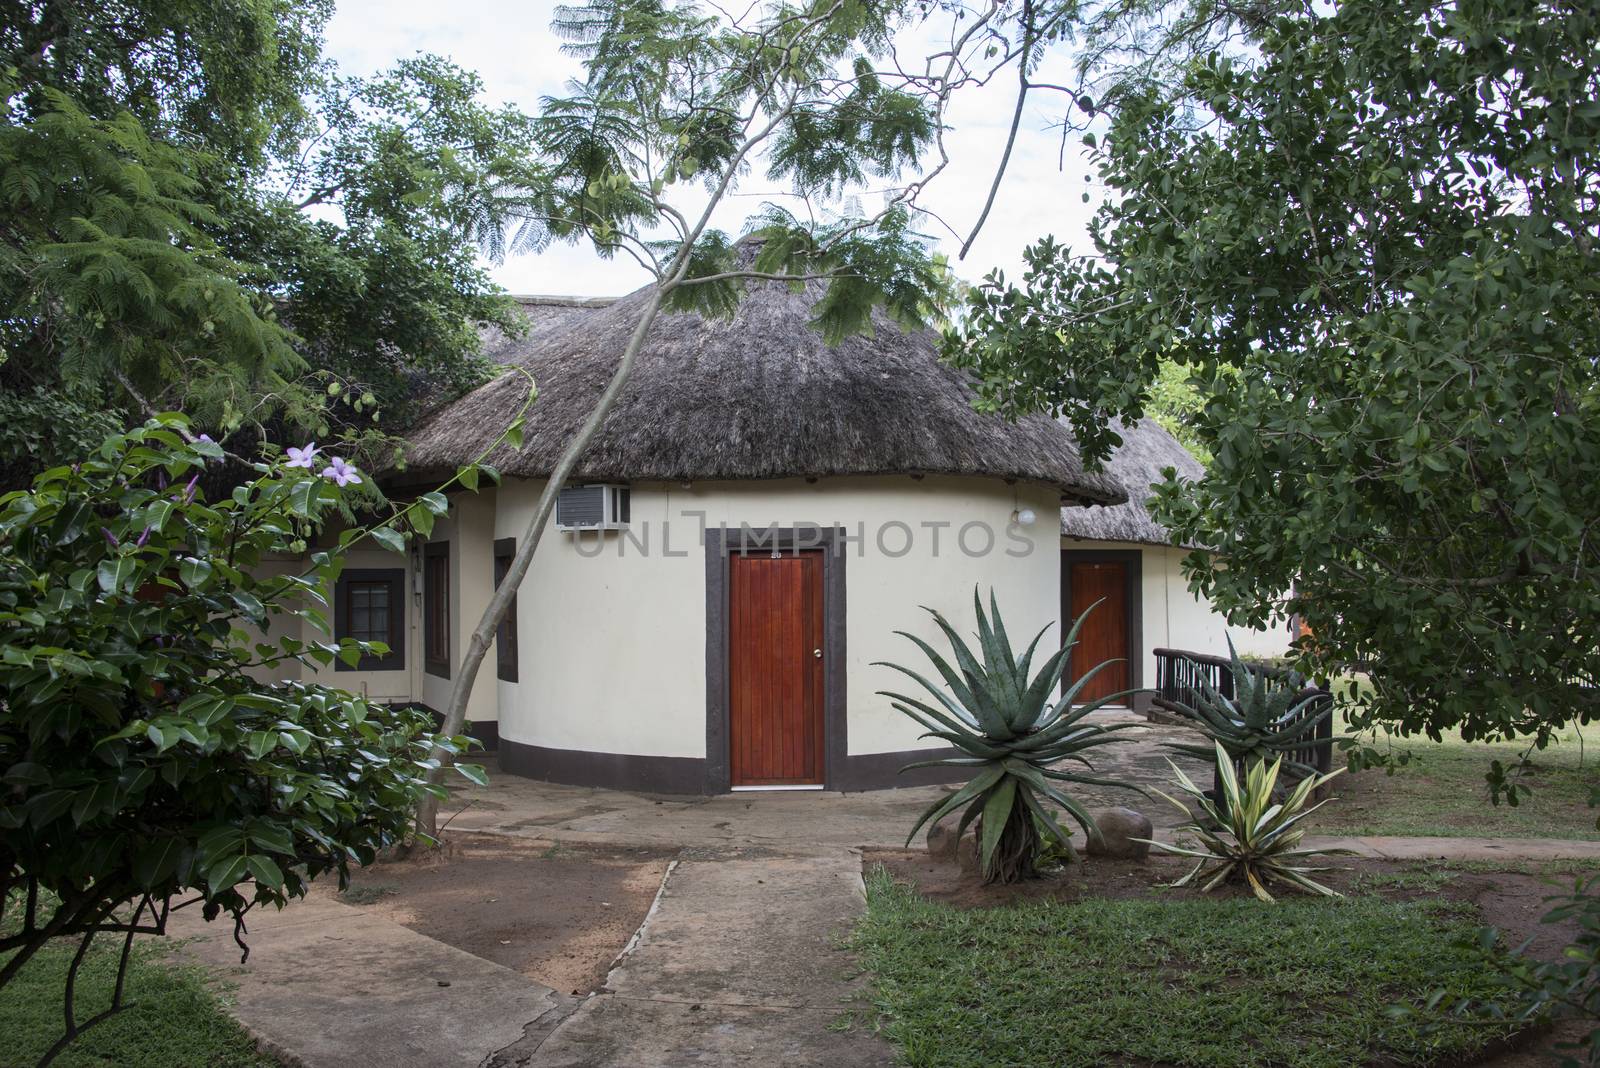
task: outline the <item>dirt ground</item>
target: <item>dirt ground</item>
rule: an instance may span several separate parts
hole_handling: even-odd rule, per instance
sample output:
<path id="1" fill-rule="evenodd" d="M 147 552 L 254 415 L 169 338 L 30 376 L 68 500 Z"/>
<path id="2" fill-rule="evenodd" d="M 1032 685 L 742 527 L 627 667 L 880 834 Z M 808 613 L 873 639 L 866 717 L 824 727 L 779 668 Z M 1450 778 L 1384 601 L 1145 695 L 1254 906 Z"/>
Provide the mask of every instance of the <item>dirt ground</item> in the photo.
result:
<path id="1" fill-rule="evenodd" d="M 1515 872 L 1466 871 L 1431 868 L 1425 864 L 1343 857 L 1329 860 L 1341 870 L 1322 873 L 1319 880 L 1342 892 L 1374 892 L 1403 900 L 1438 895 L 1472 904 L 1484 924 L 1500 928 L 1509 944 L 1518 945 L 1531 939 L 1527 952 L 1542 959 L 1555 959 L 1576 934 L 1575 924 L 1540 924 L 1540 917 L 1549 909 L 1543 899 L 1559 891 L 1541 876 Z M 866 869 L 880 863 L 898 880 L 910 883 L 925 897 L 961 908 L 993 907 L 1020 902 L 1046 900 L 1069 902 L 1095 898 L 1123 899 L 1155 895 L 1158 884 L 1170 882 L 1188 869 L 1180 858 L 1156 857 L 1140 862 L 1087 857 L 1077 866 L 1012 886 L 984 886 L 974 874 L 962 872 L 958 865 L 917 850 L 873 850 L 863 853 Z M 1474 1063 L 1483 1068 L 1533 1068 L 1557 1063 L 1556 1044 L 1578 1038 L 1584 1029 L 1578 1023 L 1567 1023 L 1514 1042 L 1511 1047 Z M 1213 895 L 1249 896 L 1245 887 L 1221 887 Z M 1163 896 L 1199 894 L 1193 890 L 1160 890 Z M 1430 873 L 1438 875 L 1437 886 L 1420 885 Z M 1560 875 L 1554 881 L 1570 888 L 1572 875 Z"/>
<path id="2" fill-rule="evenodd" d="M 611 965 L 645 918 L 673 852 L 643 848 L 596 848 L 486 835 L 448 834 L 444 851 L 423 858 L 385 862 L 356 872 L 349 892 L 339 896 L 345 904 L 390 919 L 422 934 L 511 969 L 563 993 L 586 994 L 601 986 Z"/>

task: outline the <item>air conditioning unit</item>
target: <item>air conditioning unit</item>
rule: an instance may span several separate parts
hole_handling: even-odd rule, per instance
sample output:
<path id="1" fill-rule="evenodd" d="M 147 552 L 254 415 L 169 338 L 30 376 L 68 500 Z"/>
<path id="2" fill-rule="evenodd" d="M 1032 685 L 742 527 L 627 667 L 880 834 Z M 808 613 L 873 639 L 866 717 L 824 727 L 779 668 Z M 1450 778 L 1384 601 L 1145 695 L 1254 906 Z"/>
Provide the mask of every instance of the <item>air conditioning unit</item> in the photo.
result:
<path id="1" fill-rule="evenodd" d="M 603 484 L 596 483 L 564 487 L 559 494 L 556 509 L 556 528 L 562 531 L 625 529 L 629 522 L 629 489 L 626 485 Z"/>

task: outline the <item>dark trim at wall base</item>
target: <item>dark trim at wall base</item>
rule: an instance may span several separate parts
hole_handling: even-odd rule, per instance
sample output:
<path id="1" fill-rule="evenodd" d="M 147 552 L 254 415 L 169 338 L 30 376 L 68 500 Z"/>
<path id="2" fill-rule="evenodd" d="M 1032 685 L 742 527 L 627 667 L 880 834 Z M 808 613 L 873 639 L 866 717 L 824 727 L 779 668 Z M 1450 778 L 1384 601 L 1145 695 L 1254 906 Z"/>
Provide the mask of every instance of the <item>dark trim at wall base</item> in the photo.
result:
<path id="1" fill-rule="evenodd" d="M 835 789 L 850 792 L 951 783 L 971 778 L 972 768 L 940 767 L 918 768 L 901 774 L 900 769 L 909 763 L 958 755 L 956 750 L 947 747 L 910 751 L 852 755 L 846 758 L 842 773 L 835 776 Z"/>
<path id="2" fill-rule="evenodd" d="M 648 793 L 699 794 L 704 793 L 707 780 L 706 761 L 702 758 L 670 757 L 602 753 L 555 749 L 502 739 L 498 749 L 500 769 L 504 772 L 549 782 Z"/>
<path id="3" fill-rule="evenodd" d="M 548 748 L 504 739 L 499 742 L 498 758 L 501 772 L 554 783 L 647 793 L 684 794 L 710 794 L 706 763 L 704 759 L 603 753 Z M 851 792 L 955 782 L 970 776 L 967 768 L 922 768 L 900 775 L 900 768 L 909 763 L 955 754 L 948 748 L 846 756 L 828 789 Z"/>
<path id="4" fill-rule="evenodd" d="M 492 752 L 497 750 L 499 745 L 498 730 L 498 723 L 494 721 L 488 722 L 468 722 L 467 727 L 467 734 L 482 743 L 484 751 Z"/>

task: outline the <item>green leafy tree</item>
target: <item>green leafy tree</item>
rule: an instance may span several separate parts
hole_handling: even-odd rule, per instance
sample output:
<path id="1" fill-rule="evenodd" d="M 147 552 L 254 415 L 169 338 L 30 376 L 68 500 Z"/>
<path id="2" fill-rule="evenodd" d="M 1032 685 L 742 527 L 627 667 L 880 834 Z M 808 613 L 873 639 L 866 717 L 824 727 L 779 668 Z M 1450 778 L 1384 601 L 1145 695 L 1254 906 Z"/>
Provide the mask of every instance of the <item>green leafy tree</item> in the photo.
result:
<path id="1" fill-rule="evenodd" d="M 0 390 L 0 486 L 27 484 L 43 457 L 85 456 L 93 451 L 104 439 L 122 428 L 121 420 L 115 412 L 95 407 L 55 390 L 43 386 L 21 393 Z"/>
<path id="2" fill-rule="evenodd" d="M 352 864 L 364 864 L 408 834 L 417 799 L 444 792 L 429 781 L 433 749 L 459 753 L 469 740 L 435 735 L 431 716 L 313 683 L 265 681 L 298 662 L 312 667 L 386 651 L 377 643 L 306 640 L 298 622 L 327 632 L 326 597 L 342 566 L 342 548 L 369 533 L 397 542 L 397 526 L 424 529 L 444 506 L 442 494 L 427 494 L 377 528 L 346 532 L 335 549 L 306 552 L 325 522 L 341 519 L 360 474 L 338 462 L 324 468 L 304 454 L 255 464 L 252 479 L 219 500 L 206 500 L 200 474 L 223 457 L 217 444 L 191 438 L 181 417 L 165 416 L 107 440 L 84 462 L 43 471 L 30 489 L 0 497 L 0 927 L 0 990 L 53 938 L 117 936 L 126 948 L 136 934 L 163 934 L 172 910 L 190 907 L 233 919 L 239 937 L 248 911 L 303 896 L 311 880 L 334 872 L 342 887 Z M 122 1007 L 122 983 L 109 1010 L 80 1022 L 71 981 L 84 958 L 80 951 L 66 978 L 64 1036 L 43 1058 L 47 1063 L 78 1033 Z M 274 574 L 261 566 L 269 558 L 306 560 L 305 566 Z M 481 768 L 459 764 L 461 773 L 482 782 Z"/>
<path id="3" fill-rule="evenodd" d="M 155 138 L 211 151 L 232 162 L 256 165 L 296 137 L 305 114 L 302 88 L 315 74 L 320 58 L 322 29 L 333 8 L 329 0 L 293 3 L 282 0 L 168 0 L 156 4 L 142 0 L 3 0 L 0 4 L 0 71 L 11 71 L 24 99 L 17 104 L 32 115 L 51 110 L 51 90 L 72 95 L 89 114 L 106 120 L 126 111 Z"/>
<path id="4" fill-rule="evenodd" d="M 1599 230 L 1600 18 L 1590 4 L 1356 0 L 1332 6 L 1114 0 L 1072 8 L 1081 51 L 1073 85 L 1088 96 L 1084 133 L 1110 197 L 1094 218 L 1091 252 L 1077 255 L 1047 239 L 1030 249 L 1022 286 L 991 275 L 950 355 L 976 373 L 995 408 L 1064 410 L 1092 455 L 1104 455 L 1115 439 L 1110 419 L 1152 407 L 1165 360 L 1184 366 L 1203 397 L 1188 423 L 1212 457 L 1202 480 L 1163 487 L 1155 511 L 1179 539 L 1218 549 L 1186 559 L 1192 584 L 1243 624 L 1293 612 L 1313 630 L 1300 646 L 1301 665 L 1326 673 L 1361 668 L 1372 682 L 1346 714 L 1353 726 L 1432 736 L 1457 727 L 1466 739 L 1525 738 L 1542 748 L 1562 725 L 1593 722 L 1600 679 L 1600 419 L 1600 276 L 1594 257 Z M 1595 1016 L 1588 931 L 1568 950 L 1573 968 L 1520 969 L 1523 1018 L 1545 1017 L 1559 1003 Z M 1487 775 L 1493 799 L 1515 800 L 1525 787 L 1496 762 Z M 1590 885 L 1549 918 L 1596 912 Z M 1583 1063 L 1600 1063 L 1600 1028 L 1584 1039 Z"/>
<path id="5" fill-rule="evenodd" d="M 1094 219 L 1092 254 L 1074 254 L 1047 238 L 1031 248 L 1022 286 L 991 276 L 950 353 L 977 374 L 995 408 L 1064 410 L 1090 453 L 1102 455 L 1116 440 L 1110 418 L 1143 412 L 1167 360 L 1183 366 L 1204 395 L 1188 422 L 1212 458 L 1205 478 L 1162 488 L 1155 510 L 1179 540 L 1216 549 L 1186 559 L 1192 584 L 1243 625 L 1296 613 L 1316 636 L 1299 649 L 1304 664 L 1321 672 L 1361 667 L 1373 681 L 1351 722 L 1433 735 L 1458 726 L 1466 738 L 1527 737 L 1542 746 L 1561 725 L 1592 720 L 1600 674 L 1600 390 L 1600 276 L 1593 253 L 1600 230 L 1600 73 L 1596 13 L 1586 5 L 1354 0 L 1323 11 L 1272 3 L 1241 9 L 1203 5 L 1111 5 L 1085 23 L 1101 43 L 1134 40 L 1143 15 L 1161 61 L 1109 62 L 1115 70 L 1091 144 L 1110 198 Z"/>
<path id="6" fill-rule="evenodd" d="M 516 110 L 484 106 L 476 77 L 437 57 L 419 56 L 373 78 L 344 77 L 321 59 L 321 31 L 330 6 L 247 0 L 219 3 L 66 3 L 0 3 L 0 383 L 15 406 L 43 394 L 88 411 L 113 410 L 136 422 L 159 410 L 182 409 L 218 437 L 267 438 L 303 432 L 378 435 L 404 428 L 420 411 L 482 379 L 478 324 L 518 331 L 521 323 L 474 257 L 479 246 L 497 255 L 535 234 L 524 224 L 527 193 L 541 178 L 531 164 L 531 122 Z"/>
<path id="7" fill-rule="evenodd" d="M 870 329 L 875 307 L 909 328 L 933 322 L 947 290 L 945 271 L 912 227 L 917 196 L 948 162 L 941 140 L 947 104 L 990 44 L 985 35 L 995 12 L 975 20 L 907 5 L 828 0 L 753 5 L 738 16 L 654 0 L 602 0 L 557 11 L 557 26 L 586 65 L 587 77 L 564 97 L 546 100 L 534 134 L 549 181 L 527 217 L 535 239 L 589 242 L 604 255 L 631 257 L 651 279 L 652 293 L 597 405 L 561 456 L 517 544 L 517 555 L 468 639 L 445 711 L 445 732 L 460 731 L 477 670 L 531 563 L 561 488 L 626 382 L 642 345 L 661 310 L 695 311 L 712 318 L 729 315 L 749 285 L 784 284 L 818 288 L 815 326 L 831 339 Z M 778 184 L 778 193 L 805 213 L 769 204 L 739 241 L 710 225 L 717 208 L 760 176 Z M 925 14 L 950 18 L 952 47 L 918 65 L 889 53 L 894 27 Z M 844 195 L 871 181 L 893 187 L 880 211 L 859 215 Z"/>

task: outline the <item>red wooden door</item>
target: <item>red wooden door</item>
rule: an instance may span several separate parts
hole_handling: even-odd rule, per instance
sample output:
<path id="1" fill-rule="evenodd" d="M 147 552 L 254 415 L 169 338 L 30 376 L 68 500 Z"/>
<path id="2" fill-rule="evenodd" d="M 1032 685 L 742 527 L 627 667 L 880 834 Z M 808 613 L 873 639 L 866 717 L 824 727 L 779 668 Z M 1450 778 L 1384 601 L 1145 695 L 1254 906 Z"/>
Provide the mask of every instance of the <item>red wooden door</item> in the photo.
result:
<path id="1" fill-rule="evenodd" d="M 1076 699 L 1080 704 L 1129 689 L 1130 667 L 1127 661 L 1129 649 L 1129 606 L 1127 602 L 1127 563 L 1111 561 L 1069 561 L 1069 615 L 1064 625 L 1069 628 L 1073 620 L 1098 601 L 1079 633 L 1078 642 L 1071 655 L 1067 678 L 1073 682 L 1101 662 L 1114 659 L 1119 661 L 1102 669 L 1092 677 Z"/>
<path id="2" fill-rule="evenodd" d="M 733 554 L 729 559 L 729 649 L 731 780 L 732 786 L 782 786 L 819 785 L 824 782 L 822 553 L 814 551 L 779 556 Z"/>

